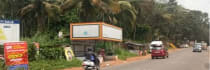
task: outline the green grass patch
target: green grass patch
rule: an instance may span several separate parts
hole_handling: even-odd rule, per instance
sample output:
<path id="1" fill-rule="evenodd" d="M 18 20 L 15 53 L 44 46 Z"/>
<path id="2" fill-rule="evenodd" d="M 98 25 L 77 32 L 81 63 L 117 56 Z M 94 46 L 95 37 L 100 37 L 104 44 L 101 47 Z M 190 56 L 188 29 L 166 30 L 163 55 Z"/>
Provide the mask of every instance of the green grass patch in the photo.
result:
<path id="1" fill-rule="evenodd" d="M 81 66 L 82 61 L 81 61 L 77 59 L 73 59 L 72 61 L 60 60 L 42 60 L 29 62 L 30 64 L 29 65 L 29 69 L 32 70 L 58 70 L 66 68 L 77 67 Z"/>
<path id="2" fill-rule="evenodd" d="M 120 48 L 116 48 L 115 50 L 115 54 L 119 56 L 117 57 L 122 60 L 125 60 L 130 57 L 134 57 L 138 55 L 137 54 L 132 53 L 127 50 Z"/>

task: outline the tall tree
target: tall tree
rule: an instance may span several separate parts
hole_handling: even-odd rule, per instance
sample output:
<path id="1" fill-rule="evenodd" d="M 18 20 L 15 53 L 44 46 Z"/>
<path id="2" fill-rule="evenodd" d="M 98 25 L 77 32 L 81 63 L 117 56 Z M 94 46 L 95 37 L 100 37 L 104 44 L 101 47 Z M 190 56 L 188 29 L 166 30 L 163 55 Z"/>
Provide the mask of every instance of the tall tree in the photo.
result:
<path id="1" fill-rule="evenodd" d="M 19 14 L 21 17 L 21 19 L 27 19 L 25 20 L 32 18 L 36 19 L 35 20 L 34 22 L 38 23 L 37 24 L 37 28 L 38 30 L 36 31 L 41 32 L 42 32 L 46 30 L 46 26 L 48 22 L 49 21 L 45 21 L 47 20 L 55 18 L 57 18 L 57 15 L 61 12 L 60 7 L 55 4 L 50 3 L 44 0 L 37 0 L 33 1 L 30 1 L 32 2 L 21 9 L 20 10 Z M 30 16 L 30 18 L 29 18 L 26 16 Z"/>
<path id="2" fill-rule="evenodd" d="M 117 4 L 117 0 L 66 0 L 61 7 L 63 11 L 63 12 L 68 11 L 76 7 L 79 8 L 80 12 L 80 16 L 82 21 L 99 21 L 103 20 L 105 12 L 106 13 L 114 14 L 119 12 L 120 10 L 119 4 Z"/>

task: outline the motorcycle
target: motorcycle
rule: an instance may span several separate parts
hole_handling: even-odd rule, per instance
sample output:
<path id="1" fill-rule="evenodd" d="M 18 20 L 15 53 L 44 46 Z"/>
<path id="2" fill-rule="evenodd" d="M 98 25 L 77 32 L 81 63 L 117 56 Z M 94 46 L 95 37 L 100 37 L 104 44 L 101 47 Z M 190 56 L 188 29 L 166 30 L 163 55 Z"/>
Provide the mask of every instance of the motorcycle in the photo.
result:
<path id="1" fill-rule="evenodd" d="M 95 65 L 95 63 L 93 61 L 89 60 L 84 60 L 82 64 L 84 69 L 87 70 L 99 70 L 100 69 L 99 66 Z"/>

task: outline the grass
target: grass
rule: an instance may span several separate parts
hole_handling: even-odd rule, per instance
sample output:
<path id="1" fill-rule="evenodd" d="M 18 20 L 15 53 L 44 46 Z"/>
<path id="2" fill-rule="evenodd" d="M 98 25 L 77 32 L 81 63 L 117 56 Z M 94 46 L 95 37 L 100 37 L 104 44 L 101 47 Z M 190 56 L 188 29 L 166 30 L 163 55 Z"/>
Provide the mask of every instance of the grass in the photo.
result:
<path id="1" fill-rule="evenodd" d="M 80 67 L 82 62 L 83 61 L 81 61 L 77 59 L 73 59 L 72 61 L 60 60 L 45 60 L 33 61 L 29 62 L 29 70 L 61 70 L 65 68 L 78 67 Z M 4 64 L 2 63 L 4 62 L 0 60 L 0 70 L 6 70 L 2 68 L 5 68 L 1 66 Z"/>
<path id="2" fill-rule="evenodd" d="M 0 70 L 6 70 L 6 66 L 5 68 L 3 64 L 4 64 L 4 61 L 0 60 Z"/>
<path id="3" fill-rule="evenodd" d="M 30 63 L 29 66 L 29 70 L 60 70 L 66 68 L 77 67 L 81 66 L 82 61 L 81 63 L 81 61 L 77 59 L 73 59 L 72 61 L 60 60 L 47 60 L 33 61 L 28 63 Z"/>
<path id="4" fill-rule="evenodd" d="M 127 50 L 120 48 L 116 48 L 115 50 L 115 54 L 119 56 L 117 57 L 122 60 L 125 60 L 130 57 L 134 57 L 138 55 L 137 54 L 132 53 Z"/>

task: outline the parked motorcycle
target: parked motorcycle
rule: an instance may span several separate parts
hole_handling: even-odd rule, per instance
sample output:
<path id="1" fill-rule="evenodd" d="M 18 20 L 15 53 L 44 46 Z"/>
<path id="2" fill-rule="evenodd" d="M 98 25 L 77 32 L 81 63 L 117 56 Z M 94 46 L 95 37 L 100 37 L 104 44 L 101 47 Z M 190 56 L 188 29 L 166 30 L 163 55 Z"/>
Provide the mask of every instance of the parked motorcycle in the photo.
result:
<path id="1" fill-rule="evenodd" d="M 82 64 L 84 69 L 85 70 L 100 70 L 100 67 L 94 64 L 94 62 L 90 60 L 84 60 Z"/>

